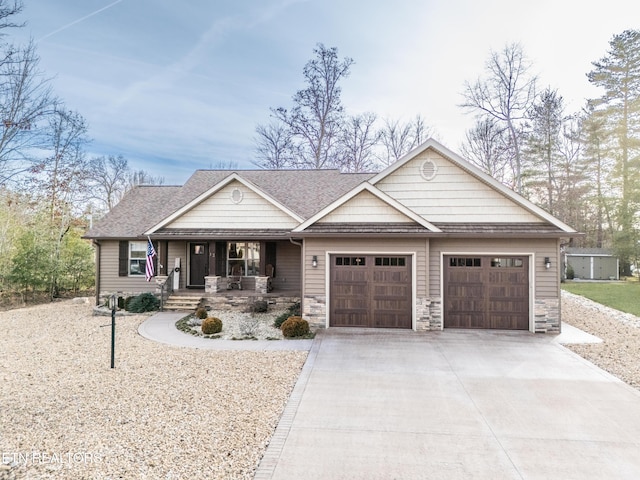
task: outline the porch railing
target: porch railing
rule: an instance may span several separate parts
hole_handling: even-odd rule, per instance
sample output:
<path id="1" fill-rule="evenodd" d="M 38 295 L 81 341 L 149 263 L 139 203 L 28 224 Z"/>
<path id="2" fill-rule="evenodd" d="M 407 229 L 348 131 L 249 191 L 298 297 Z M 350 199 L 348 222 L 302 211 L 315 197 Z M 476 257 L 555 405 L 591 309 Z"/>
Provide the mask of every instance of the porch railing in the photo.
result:
<path id="1" fill-rule="evenodd" d="M 172 269 L 166 279 L 164 283 L 160 285 L 160 311 L 164 311 L 164 305 L 165 301 L 173 292 L 173 277 L 175 273 L 175 269 Z"/>

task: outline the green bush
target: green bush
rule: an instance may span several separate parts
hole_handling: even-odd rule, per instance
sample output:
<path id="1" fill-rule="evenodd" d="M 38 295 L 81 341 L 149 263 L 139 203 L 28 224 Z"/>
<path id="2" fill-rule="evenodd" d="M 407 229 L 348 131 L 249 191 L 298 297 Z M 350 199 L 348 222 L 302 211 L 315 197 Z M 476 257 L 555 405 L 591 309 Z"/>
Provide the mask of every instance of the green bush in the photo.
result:
<path id="1" fill-rule="evenodd" d="M 573 268 L 571 265 L 567 265 L 566 272 L 566 278 L 570 280 L 573 280 L 575 277 L 575 273 Z"/>
<path id="2" fill-rule="evenodd" d="M 273 326 L 276 328 L 281 328 L 282 324 L 291 316 L 301 316 L 300 303 L 298 302 L 290 306 L 287 311 L 275 318 Z"/>
<path id="3" fill-rule="evenodd" d="M 208 313 L 205 307 L 198 307 L 195 312 L 195 316 L 200 319 L 205 319 L 208 317 Z"/>
<path id="4" fill-rule="evenodd" d="M 208 335 L 215 334 L 221 332 L 222 328 L 222 320 L 218 318 L 214 317 L 209 317 L 204 319 L 201 326 L 203 334 Z"/>
<path id="5" fill-rule="evenodd" d="M 268 311 L 268 304 L 266 301 L 262 300 L 257 300 L 253 302 L 252 302 L 249 307 L 249 311 L 252 313 L 264 313 Z"/>
<path id="6" fill-rule="evenodd" d="M 288 338 L 297 337 L 303 336 L 309 334 L 309 325 L 307 321 L 303 319 L 299 316 L 292 316 L 282 323 L 281 329 L 284 336 Z"/>
<path id="7" fill-rule="evenodd" d="M 129 302 L 125 301 L 125 307 L 127 311 L 135 313 L 140 313 L 158 310 L 159 308 L 159 299 L 151 293 L 144 293 L 132 298 L 128 301 Z"/>

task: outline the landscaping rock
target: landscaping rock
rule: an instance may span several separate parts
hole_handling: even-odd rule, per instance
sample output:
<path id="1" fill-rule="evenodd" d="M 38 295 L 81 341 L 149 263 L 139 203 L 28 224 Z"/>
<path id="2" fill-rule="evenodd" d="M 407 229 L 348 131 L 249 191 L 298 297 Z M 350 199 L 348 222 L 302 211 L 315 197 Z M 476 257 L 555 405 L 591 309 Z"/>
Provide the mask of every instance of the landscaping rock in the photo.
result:
<path id="1" fill-rule="evenodd" d="M 118 317 L 116 321 L 115 369 L 110 368 L 111 328 L 103 328 L 105 317 L 93 316 L 92 306 L 68 301 L 0 313 L 0 444 L 2 475 L 28 479 L 145 478 L 180 478 L 251 479 L 275 428 L 306 357 L 306 352 L 292 351 L 255 352 L 249 351 L 219 351 L 178 348 L 152 342 L 138 335 L 138 326 L 148 315 Z"/>

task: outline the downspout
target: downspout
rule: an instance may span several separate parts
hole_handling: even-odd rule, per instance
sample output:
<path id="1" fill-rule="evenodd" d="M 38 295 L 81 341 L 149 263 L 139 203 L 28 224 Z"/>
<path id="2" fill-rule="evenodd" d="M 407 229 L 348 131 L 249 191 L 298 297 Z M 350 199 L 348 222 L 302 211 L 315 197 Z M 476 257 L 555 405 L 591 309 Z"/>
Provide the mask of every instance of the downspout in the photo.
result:
<path id="1" fill-rule="evenodd" d="M 98 240 L 94 239 L 93 243 L 96 248 L 96 253 L 95 262 L 96 266 L 95 291 L 95 305 L 98 306 L 100 302 L 100 273 L 101 245 Z"/>

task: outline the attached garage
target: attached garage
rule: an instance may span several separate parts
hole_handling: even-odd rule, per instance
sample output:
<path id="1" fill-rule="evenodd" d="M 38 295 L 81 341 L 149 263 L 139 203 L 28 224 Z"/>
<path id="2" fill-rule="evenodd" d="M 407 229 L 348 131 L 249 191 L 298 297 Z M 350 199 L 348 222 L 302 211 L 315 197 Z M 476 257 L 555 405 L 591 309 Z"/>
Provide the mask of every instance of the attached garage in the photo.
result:
<path id="1" fill-rule="evenodd" d="M 529 330 L 529 256 L 486 256 L 466 255 L 444 255 L 443 260 L 444 328 L 450 328 Z"/>
<path id="2" fill-rule="evenodd" d="M 333 327 L 359 327 L 412 329 L 412 271 L 411 256 L 373 255 L 349 255 L 330 255 L 330 316 L 329 325 Z"/>

